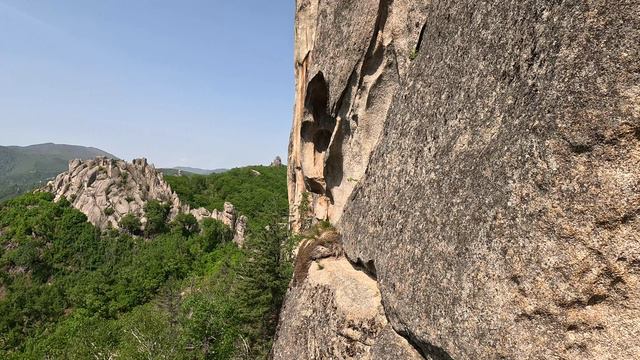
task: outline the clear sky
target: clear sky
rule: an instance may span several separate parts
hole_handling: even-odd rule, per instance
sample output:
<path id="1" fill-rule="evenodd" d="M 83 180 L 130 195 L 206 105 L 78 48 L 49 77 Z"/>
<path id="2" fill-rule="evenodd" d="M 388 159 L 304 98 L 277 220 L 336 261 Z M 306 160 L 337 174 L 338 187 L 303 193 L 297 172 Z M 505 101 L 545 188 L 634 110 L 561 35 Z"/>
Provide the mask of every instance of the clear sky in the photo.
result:
<path id="1" fill-rule="evenodd" d="M 94 146 L 126 159 L 144 156 L 159 166 L 188 166 L 215 168 L 269 163 L 277 154 L 285 159 L 291 122 L 294 91 L 293 54 L 294 0 L 0 0 L 0 145 L 25 145 L 49 142 Z"/>

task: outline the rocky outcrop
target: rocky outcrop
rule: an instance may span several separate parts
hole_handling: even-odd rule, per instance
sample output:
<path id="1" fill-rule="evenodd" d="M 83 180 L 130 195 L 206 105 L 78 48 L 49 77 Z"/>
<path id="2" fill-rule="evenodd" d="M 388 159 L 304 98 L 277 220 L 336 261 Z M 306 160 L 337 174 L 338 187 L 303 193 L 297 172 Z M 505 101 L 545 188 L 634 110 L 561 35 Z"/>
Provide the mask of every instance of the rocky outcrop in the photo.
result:
<path id="1" fill-rule="evenodd" d="M 69 164 L 69 170 L 59 175 L 41 190 L 51 192 L 55 195 L 56 201 L 63 197 L 70 201 L 73 206 L 85 214 L 90 222 L 103 229 L 110 227 L 117 228 L 120 221 L 126 214 L 132 214 L 141 219 L 142 224 L 147 223 L 143 208 L 147 201 L 156 200 L 171 205 L 169 220 L 173 219 L 179 212 L 190 213 L 199 221 L 209 217 L 222 222 L 233 230 L 235 235 L 234 241 L 240 245 L 244 243 L 244 237 L 247 219 L 243 216 L 238 217 L 235 207 L 229 203 L 224 203 L 224 210 L 220 212 L 216 210 L 210 211 L 204 208 L 192 209 L 187 205 L 183 204 L 164 179 L 162 173 L 157 170 L 143 158 L 133 160 L 131 164 L 121 160 L 116 160 L 104 157 L 98 157 L 91 160 L 72 160 Z"/>
<path id="2" fill-rule="evenodd" d="M 293 216 L 301 216 L 298 206 L 305 192 L 312 194 L 309 209 L 316 218 L 329 218 L 341 231 L 346 259 L 375 273 L 389 332 L 406 340 L 425 359 L 635 359 L 640 357 L 640 252 L 640 173 L 638 169 L 640 154 L 640 65 L 640 14 L 637 2 L 574 2 L 530 1 L 485 3 L 472 1 L 421 1 L 410 4 L 400 1 L 297 1 L 297 99 L 290 150 L 290 195 Z M 368 51 L 376 34 L 385 33 L 394 14 L 407 14 L 405 26 L 420 30 L 401 34 L 391 29 L 391 44 L 409 43 L 408 51 L 395 51 L 396 81 L 365 103 L 368 108 L 385 109 L 376 116 L 358 115 L 358 127 L 345 129 L 341 110 L 355 103 L 353 94 L 368 82 L 360 74 L 376 74 L 379 67 L 361 73 L 359 63 L 389 50 Z M 299 315 L 284 310 L 276 348 L 303 348 L 304 343 L 320 349 L 332 349 L 332 336 L 317 336 L 340 333 L 340 327 L 330 322 L 296 326 Z M 316 310 L 314 294 L 291 287 L 286 304 L 304 303 L 320 316 L 332 317 Z M 354 140 L 367 119 L 381 121 L 369 148 Z M 336 185 L 350 170 L 356 186 Z M 365 358 L 369 355 L 341 353 L 344 358 Z M 313 285 L 310 275 L 301 288 Z"/>
<path id="3" fill-rule="evenodd" d="M 282 319 L 288 319 L 280 324 L 278 338 L 273 349 L 274 359 L 306 359 L 310 360 L 331 359 L 423 359 L 408 342 L 393 331 L 387 321 L 381 301 L 381 295 L 375 280 L 362 269 L 355 268 L 341 253 L 340 246 L 326 239 L 336 234 L 325 233 L 320 238 L 301 245 L 297 261 L 294 281 L 282 310 Z"/>
<path id="4" fill-rule="evenodd" d="M 234 229 L 234 236 L 233 241 L 240 247 L 244 247 L 245 242 L 248 219 L 245 215 L 240 215 L 237 219 L 235 223 L 231 228 Z"/>
<path id="5" fill-rule="evenodd" d="M 278 341 L 273 350 L 276 359 L 349 359 L 353 358 L 368 359 L 380 359 L 373 354 L 373 348 L 385 348 L 378 343 L 385 333 L 387 322 L 381 302 L 381 297 L 376 282 L 364 273 L 353 268 L 345 258 L 329 258 L 316 260 L 309 269 L 306 281 L 290 293 L 284 306 L 282 316 L 290 320 L 282 324 L 279 333 L 280 338 L 288 341 Z M 411 351 L 410 345 L 406 344 L 407 350 Z M 306 329 L 302 334 L 300 329 Z M 396 359 L 394 356 L 387 359 Z"/>
<path id="6" fill-rule="evenodd" d="M 68 171 L 61 174 L 47 184 L 43 190 L 51 192 L 56 196 L 56 200 L 64 197 L 71 202 L 73 206 L 85 214 L 90 222 L 103 229 L 109 226 L 116 227 L 121 218 L 130 213 L 140 218 L 142 222 L 146 222 L 144 215 L 144 204 L 150 200 L 157 200 L 171 205 L 171 218 L 181 211 L 182 206 L 178 197 L 164 180 L 163 175 L 144 159 L 134 159 L 132 163 L 103 157 L 90 160 L 70 160 Z"/>
<path id="7" fill-rule="evenodd" d="M 233 240 L 238 246 L 243 247 L 244 245 L 248 219 L 245 215 L 240 215 L 239 217 L 234 205 L 228 202 L 224 202 L 223 211 L 219 211 L 216 209 L 210 212 L 207 209 L 203 208 L 189 210 L 186 206 L 186 211 L 192 214 L 199 221 L 208 218 L 212 218 L 221 222 L 233 230 L 234 237 Z"/>
<path id="8" fill-rule="evenodd" d="M 199 221 L 209 218 L 211 218 L 219 221 L 226 225 L 233 230 L 234 237 L 233 240 L 238 246 L 243 247 L 244 245 L 248 219 L 245 215 L 238 215 L 234 205 L 228 202 L 224 202 L 223 211 L 219 211 L 216 209 L 210 211 L 205 208 L 190 209 L 188 205 L 181 205 L 182 212 L 186 212 L 191 214 Z"/>
<path id="9" fill-rule="evenodd" d="M 275 167 L 279 167 L 283 165 L 282 162 L 282 158 L 281 160 L 280 156 L 276 156 L 274 160 L 271 162 L 270 166 Z"/>
<path id="10" fill-rule="evenodd" d="M 410 54 L 415 51 L 425 18 L 425 4 L 406 0 L 386 1 L 372 0 L 332 2 L 328 1 L 298 0 L 297 5 L 295 69 L 297 91 L 289 154 L 289 195 L 294 226 L 300 228 L 300 217 L 310 216 L 324 220 L 338 221 L 348 198 L 364 174 L 371 154 L 380 137 L 391 101 L 410 65 Z M 300 208 L 300 204 L 308 202 L 313 206 Z"/>

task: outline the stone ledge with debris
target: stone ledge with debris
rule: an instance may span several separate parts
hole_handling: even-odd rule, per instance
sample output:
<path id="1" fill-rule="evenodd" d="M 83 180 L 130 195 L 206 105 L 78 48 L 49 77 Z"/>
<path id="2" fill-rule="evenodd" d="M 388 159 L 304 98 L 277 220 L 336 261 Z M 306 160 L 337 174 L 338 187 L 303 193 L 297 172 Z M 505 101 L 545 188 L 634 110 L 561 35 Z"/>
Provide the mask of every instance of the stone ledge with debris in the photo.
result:
<path id="1" fill-rule="evenodd" d="M 69 162 L 69 170 L 59 175 L 40 190 L 54 193 L 56 201 L 63 197 L 70 201 L 73 206 L 85 214 L 90 222 L 100 228 L 117 227 L 120 220 L 127 214 L 132 214 L 140 218 L 143 225 L 147 222 L 143 207 L 147 201 L 156 200 L 171 205 L 169 217 L 170 221 L 179 213 L 190 213 L 199 221 L 209 217 L 222 222 L 234 231 L 234 241 L 240 245 L 244 244 L 244 237 L 247 221 L 246 216 L 238 216 L 234 206 L 225 202 L 223 211 L 213 210 L 212 212 L 204 208 L 192 209 L 187 205 L 183 204 L 159 171 L 144 158 L 134 159 L 131 164 L 123 160 L 117 160 L 104 157 L 99 157 L 89 160 L 73 160 Z"/>
<path id="2" fill-rule="evenodd" d="M 277 360 L 306 359 L 422 359 L 421 354 L 393 329 L 386 318 L 381 296 L 375 278 L 353 264 L 343 255 L 339 235 L 334 231 L 330 230 L 314 238 L 305 240 L 298 249 L 295 275 L 282 310 L 281 318 L 290 320 L 280 323 L 277 340 L 273 349 L 273 358 Z"/>

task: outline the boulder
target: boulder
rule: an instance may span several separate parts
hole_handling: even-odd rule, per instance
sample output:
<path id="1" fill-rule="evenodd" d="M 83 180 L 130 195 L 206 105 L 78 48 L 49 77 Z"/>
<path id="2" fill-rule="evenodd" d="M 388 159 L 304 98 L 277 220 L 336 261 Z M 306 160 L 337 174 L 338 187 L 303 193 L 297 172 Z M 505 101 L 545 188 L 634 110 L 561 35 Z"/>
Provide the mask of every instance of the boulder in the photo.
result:
<path id="1" fill-rule="evenodd" d="M 211 214 L 207 209 L 203 208 L 200 208 L 196 209 L 191 209 L 189 213 L 193 215 L 198 221 L 200 221 L 206 218 L 210 218 L 211 216 Z"/>
<path id="2" fill-rule="evenodd" d="M 377 287 L 376 281 L 363 272 L 356 269 L 344 257 L 338 258 L 331 257 L 312 262 L 308 268 L 303 281 L 291 288 L 282 310 L 282 318 L 288 320 L 281 322 L 273 351 L 273 359 L 305 360 L 338 359 L 421 359 L 420 355 L 405 340 L 394 334 L 389 334 L 388 324 L 381 301 L 381 295 Z M 396 357 L 400 355 L 407 357 Z"/>
<path id="3" fill-rule="evenodd" d="M 224 210 L 221 215 L 221 221 L 226 225 L 233 229 L 234 227 L 235 229 L 236 215 L 236 211 L 234 205 L 228 202 L 224 202 Z"/>
<path id="4" fill-rule="evenodd" d="M 245 234 L 247 226 L 248 219 L 246 216 L 242 215 L 240 216 L 239 216 L 235 224 L 235 228 L 233 241 L 240 247 L 242 248 L 244 246 L 245 238 Z"/>

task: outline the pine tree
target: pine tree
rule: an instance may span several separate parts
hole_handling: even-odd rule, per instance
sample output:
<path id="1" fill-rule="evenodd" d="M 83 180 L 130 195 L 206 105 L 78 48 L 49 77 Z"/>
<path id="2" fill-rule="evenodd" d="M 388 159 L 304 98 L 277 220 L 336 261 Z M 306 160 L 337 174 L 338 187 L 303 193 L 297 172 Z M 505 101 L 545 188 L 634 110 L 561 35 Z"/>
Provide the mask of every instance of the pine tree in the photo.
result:
<path id="1" fill-rule="evenodd" d="M 291 260 L 285 249 L 290 238 L 285 215 L 274 213 L 271 223 L 261 231 L 257 231 L 250 235 L 246 245 L 247 260 L 241 269 L 240 300 L 243 305 L 241 311 L 241 317 L 246 326 L 244 330 L 249 339 L 250 357 L 255 358 L 266 358 L 271 341 L 275 332 L 280 311 L 292 272 Z"/>

